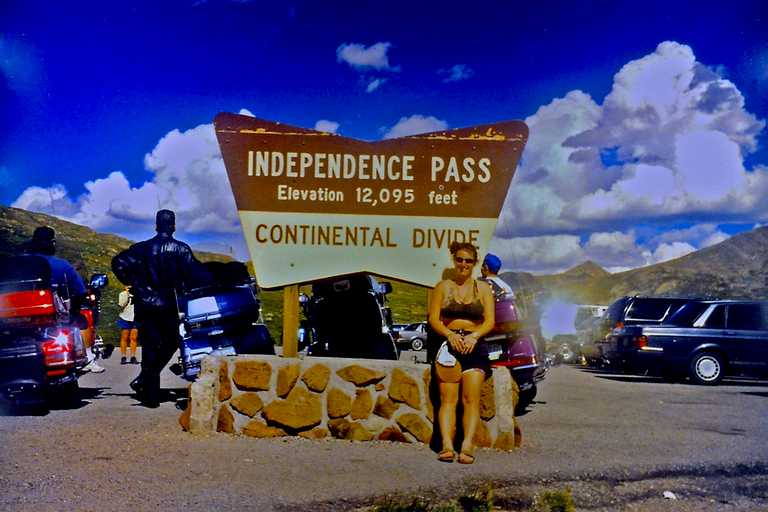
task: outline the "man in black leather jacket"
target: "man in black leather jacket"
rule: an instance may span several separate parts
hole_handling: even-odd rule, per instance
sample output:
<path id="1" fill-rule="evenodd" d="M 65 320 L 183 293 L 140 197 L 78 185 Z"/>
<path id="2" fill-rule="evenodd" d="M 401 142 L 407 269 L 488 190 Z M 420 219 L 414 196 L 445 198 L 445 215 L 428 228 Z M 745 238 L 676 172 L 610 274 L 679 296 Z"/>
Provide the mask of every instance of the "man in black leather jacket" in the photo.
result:
<path id="1" fill-rule="evenodd" d="M 184 285 L 195 266 L 200 264 L 188 245 L 173 238 L 175 227 L 175 213 L 169 210 L 160 210 L 156 216 L 156 236 L 148 240 L 136 243 L 113 258 L 112 268 L 115 275 L 124 285 L 131 286 L 134 299 L 135 321 L 138 329 L 142 347 L 141 373 L 130 385 L 144 405 L 153 408 L 159 406 L 160 374 L 179 346 L 179 317 L 177 298 L 184 292 Z"/>

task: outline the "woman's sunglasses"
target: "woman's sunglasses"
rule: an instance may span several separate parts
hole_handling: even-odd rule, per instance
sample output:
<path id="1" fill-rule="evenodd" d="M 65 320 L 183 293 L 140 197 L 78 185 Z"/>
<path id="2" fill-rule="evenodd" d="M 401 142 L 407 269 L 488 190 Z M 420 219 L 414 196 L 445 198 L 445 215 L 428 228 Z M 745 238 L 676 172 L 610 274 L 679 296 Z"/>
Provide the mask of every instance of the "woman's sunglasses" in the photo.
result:
<path id="1" fill-rule="evenodd" d="M 477 261 L 477 259 L 466 258 L 454 257 L 454 261 L 457 263 L 475 264 Z"/>

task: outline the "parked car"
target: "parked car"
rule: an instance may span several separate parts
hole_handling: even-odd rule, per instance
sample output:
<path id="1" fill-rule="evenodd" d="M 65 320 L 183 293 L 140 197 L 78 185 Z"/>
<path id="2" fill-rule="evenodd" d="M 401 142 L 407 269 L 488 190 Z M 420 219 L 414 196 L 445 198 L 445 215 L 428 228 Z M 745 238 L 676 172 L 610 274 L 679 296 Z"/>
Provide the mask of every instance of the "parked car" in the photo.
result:
<path id="1" fill-rule="evenodd" d="M 406 327 L 400 330 L 395 340 L 401 349 L 408 349 L 416 351 L 422 351 L 426 346 L 427 331 L 426 328 L 427 322 L 418 322 L 416 323 L 408 324 Z"/>
<path id="2" fill-rule="evenodd" d="M 637 296 L 625 296 L 616 300 L 610 305 L 598 322 L 593 334 L 595 347 L 587 347 L 586 351 L 598 353 L 601 362 L 619 368 L 627 362 L 622 352 L 615 349 L 610 342 L 610 336 L 614 329 L 630 325 L 642 324 L 647 325 L 657 325 L 663 323 L 684 306 L 685 304 L 703 299 L 695 297 L 649 296 L 635 295 Z"/>
<path id="3" fill-rule="evenodd" d="M 715 385 L 726 375 L 746 375 L 764 377 L 768 376 L 768 303 L 737 301 L 702 301 L 690 301 L 664 323 L 656 326 L 635 325 L 616 329 L 610 337 L 610 347 L 622 351 L 624 359 L 635 369 L 642 371 L 650 370 L 672 380 L 688 377 L 696 384 Z"/>
<path id="4" fill-rule="evenodd" d="M 573 351 L 578 354 L 579 358 L 591 364 L 595 363 L 599 359 L 593 337 L 597 328 L 597 324 L 602 316 L 608 308 L 607 306 L 597 305 L 579 305 L 574 321 L 574 327 L 576 331 L 576 340 L 577 348 Z"/>
<path id="5" fill-rule="evenodd" d="M 396 343 L 399 336 L 400 331 L 401 331 L 408 326 L 412 324 L 409 323 L 392 323 L 389 328 L 391 334 L 396 341 Z"/>

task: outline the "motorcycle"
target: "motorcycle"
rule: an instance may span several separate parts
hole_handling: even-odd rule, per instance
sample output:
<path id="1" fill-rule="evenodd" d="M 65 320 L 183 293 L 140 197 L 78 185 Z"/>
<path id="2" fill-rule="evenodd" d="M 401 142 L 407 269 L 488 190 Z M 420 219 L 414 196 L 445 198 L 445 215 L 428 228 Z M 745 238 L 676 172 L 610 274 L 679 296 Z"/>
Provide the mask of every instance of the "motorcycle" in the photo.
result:
<path id="1" fill-rule="evenodd" d="M 352 358 L 398 360 L 399 351 L 390 332 L 391 320 L 391 311 L 386 305 L 386 295 L 392 291 L 391 282 L 378 283 L 371 275 L 359 274 L 320 281 L 312 285 L 312 296 L 300 295 L 299 299 L 305 318 L 300 324 L 299 333 L 299 343 L 300 355 Z"/>
<path id="2" fill-rule="evenodd" d="M 0 395 L 13 406 L 44 404 L 65 407 L 75 402 L 78 389 L 77 381 L 89 359 L 81 329 L 93 330 L 94 311 L 98 311 L 98 300 L 95 294 L 90 300 L 94 309 L 83 309 L 86 313 L 77 312 L 70 314 L 69 290 L 56 288 L 51 282 L 51 269 L 47 260 L 39 256 L 26 255 L 5 258 L 0 266 Z M 92 277 L 89 287 L 95 291 L 107 285 L 107 275 L 99 274 Z"/>
<path id="3" fill-rule="evenodd" d="M 538 389 L 537 384 L 543 380 L 549 368 L 549 362 L 539 341 L 533 333 L 528 331 L 523 323 L 513 299 L 506 298 L 495 301 L 495 323 L 494 330 L 486 336 L 485 340 L 488 345 L 491 366 L 505 367 L 509 369 L 520 391 L 518 404 L 515 411 L 519 414 L 523 412 L 535 399 Z"/>
<path id="4" fill-rule="evenodd" d="M 262 318 L 258 288 L 254 279 L 248 274 L 246 266 L 239 262 L 208 262 L 201 265 L 187 285 L 187 290 L 178 300 L 181 339 L 179 361 L 170 368 L 172 372 L 189 381 L 195 381 L 199 375 L 202 359 L 208 355 L 223 355 L 252 354 L 275 355 L 274 342 Z"/>

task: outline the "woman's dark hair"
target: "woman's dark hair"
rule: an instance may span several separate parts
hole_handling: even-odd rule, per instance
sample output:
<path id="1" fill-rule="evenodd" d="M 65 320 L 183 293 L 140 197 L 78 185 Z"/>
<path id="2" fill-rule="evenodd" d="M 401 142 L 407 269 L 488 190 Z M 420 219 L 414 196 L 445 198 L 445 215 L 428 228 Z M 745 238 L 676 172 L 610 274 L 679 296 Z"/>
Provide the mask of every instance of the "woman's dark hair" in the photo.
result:
<path id="1" fill-rule="evenodd" d="M 478 255 L 477 248 L 473 244 L 466 242 L 461 242 L 455 241 L 450 244 L 449 250 L 452 256 L 456 255 L 459 250 L 464 250 L 472 254 L 474 259 L 477 259 Z"/>

